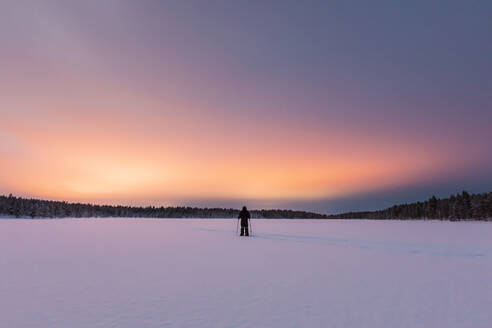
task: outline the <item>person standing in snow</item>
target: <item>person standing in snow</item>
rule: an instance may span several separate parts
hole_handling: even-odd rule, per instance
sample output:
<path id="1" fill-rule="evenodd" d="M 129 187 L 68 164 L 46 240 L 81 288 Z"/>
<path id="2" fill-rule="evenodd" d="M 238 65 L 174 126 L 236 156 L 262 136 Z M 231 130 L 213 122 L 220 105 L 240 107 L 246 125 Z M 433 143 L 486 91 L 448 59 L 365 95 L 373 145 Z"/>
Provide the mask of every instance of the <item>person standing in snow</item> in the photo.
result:
<path id="1" fill-rule="evenodd" d="M 246 206 L 243 206 L 243 207 L 240 213 L 239 212 L 238 220 L 241 220 L 240 225 L 241 223 L 241 231 L 240 236 L 249 236 L 249 221 L 251 217 L 250 213 L 247 209 Z"/>

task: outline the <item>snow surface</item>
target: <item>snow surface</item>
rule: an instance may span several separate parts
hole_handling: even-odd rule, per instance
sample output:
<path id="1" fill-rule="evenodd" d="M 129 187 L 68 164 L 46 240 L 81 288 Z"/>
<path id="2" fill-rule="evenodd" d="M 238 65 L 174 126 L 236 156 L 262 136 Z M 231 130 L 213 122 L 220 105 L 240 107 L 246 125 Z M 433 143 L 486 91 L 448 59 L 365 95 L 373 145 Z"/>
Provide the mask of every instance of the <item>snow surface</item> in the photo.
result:
<path id="1" fill-rule="evenodd" d="M 297 220 L 253 220 L 254 237 L 242 238 L 234 235 L 236 220 L 164 219 L 92 219 L 24 220 L 0 220 L 0 327 L 304 327 L 447 327 L 492 327 L 492 223 L 460 222 Z"/>

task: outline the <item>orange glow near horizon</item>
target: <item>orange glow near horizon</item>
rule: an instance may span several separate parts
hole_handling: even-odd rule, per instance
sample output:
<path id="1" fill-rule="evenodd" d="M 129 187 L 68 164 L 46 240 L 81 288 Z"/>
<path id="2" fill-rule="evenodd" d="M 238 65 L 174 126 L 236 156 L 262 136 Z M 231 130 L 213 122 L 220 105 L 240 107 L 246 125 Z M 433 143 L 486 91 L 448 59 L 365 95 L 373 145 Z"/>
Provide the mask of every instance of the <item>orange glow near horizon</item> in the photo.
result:
<path id="1" fill-rule="evenodd" d="M 365 127 L 363 120 L 349 115 L 344 108 L 333 108 L 336 120 L 320 119 L 315 115 L 306 115 L 299 109 L 289 111 L 288 104 L 278 103 L 273 97 L 271 101 L 260 99 L 250 105 L 249 99 L 244 99 L 237 105 L 215 101 L 209 104 L 207 95 L 183 85 L 169 85 L 166 94 L 156 93 L 131 81 L 114 78 L 106 65 L 94 76 L 80 67 L 53 63 L 42 65 L 32 58 L 12 57 L 3 60 L 14 61 L 20 70 L 7 71 L 6 79 L 17 82 L 3 85 L 5 91 L 0 104 L 9 110 L 2 112 L 0 136 L 0 192 L 50 199 L 101 203 L 148 204 L 151 200 L 156 205 L 180 204 L 191 199 L 249 199 L 304 200 L 342 197 L 358 193 L 399 187 L 428 180 L 439 175 L 448 174 L 468 165 L 467 155 L 450 159 L 452 148 L 440 139 L 431 139 L 425 145 L 416 133 L 408 135 L 394 133 L 395 129 L 383 123 Z M 246 81 L 235 86 L 240 90 L 250 85 Z M 328 112 L 335 105 L 325 104 Z"/>
<path id="2" fill-rule="evenodd" d="M 490 151 L 492 107 L 486 72 L 490 71 L 489 40 L 489 15 L 477 5 L 474 16 L 467 11 L 462 24 L 458 28 L 451 14 L 457 7 L 435 18 L 434 9 L 404 10 L 397 5 L 387 8 L 404 16 L 397 27 L 386 11 L 376 10 L 366 15 L 363 7 L 321 5 L 285 4 L 281 8 L 252 2 L 193 5 L 187 2 L 94 1 L 4 1 L 0 3 L 0 118 L 0 194 L 102 204 L 220 206 L 274 207 L 325 212 L 377 208 L 395 203 L 444 196 L 465 189 L 471 192 L 489 191 L 492 178 L 492 156 Z M 439 22 L 414 29 L 415 19 L 432 18 Z"/>
<path id="3" fill-rule="evenodd" d="M 203 127 L 190 125 L 182 131 L 173 128 L 172 123 L 163 125 L 160 131 L 154 121 L 146 119 L 148 124 L 140 124 L 138 116 L 114 117 L 101 115 L 89 117 L 76 112 L 72 119 L 62 111 L 55 125 L 45 127 L 43 121 L 9 121 L 2 133 L 15 142 L 0 164 L 1 190 L 36 197 L 80 201 L 125 203 L 148 199 L 159 199 L 162 205 L 174 204 L 184 199 L 203 198 L 234 199 L 305 199 L 338 197 L 371 190 L 399 186 L 430 177 L 445 165 L 442 155 L 437 152 L 427 153 L 418 147 L 400 140 L 386 141 L 364 138 L 356 134 L 334 129 L 328 132 L 314 130 L 303 133 L 301 138 L 293 137 L 294 126 L 284 126 L 282 130 L 257 127 L 254 133 L 247 133 L 238 126 L 233 126 L 234 133 L 222 130 L 208 120 L 211 131 L 203 134 Z M 161 123 L 171 122 L 162 117 L 154 117 Z"/>

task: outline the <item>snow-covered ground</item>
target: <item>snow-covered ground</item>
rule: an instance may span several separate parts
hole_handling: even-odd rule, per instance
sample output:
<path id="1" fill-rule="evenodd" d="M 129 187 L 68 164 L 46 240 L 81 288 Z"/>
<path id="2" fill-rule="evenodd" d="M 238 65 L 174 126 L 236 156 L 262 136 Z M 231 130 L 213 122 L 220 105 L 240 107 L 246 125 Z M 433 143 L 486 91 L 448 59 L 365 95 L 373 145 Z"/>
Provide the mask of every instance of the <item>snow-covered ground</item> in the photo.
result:
<path id="1" fill-rule="evenodd" d="M 0 220 L 0 327 L 334 327 L 433 327 L 492 328 L 492 223 L 462 222 L 449 222 L 254 220 L 254 237 L 242 238 L 234 235 L 235 220 L 98 219 L 25 220 Z"/>

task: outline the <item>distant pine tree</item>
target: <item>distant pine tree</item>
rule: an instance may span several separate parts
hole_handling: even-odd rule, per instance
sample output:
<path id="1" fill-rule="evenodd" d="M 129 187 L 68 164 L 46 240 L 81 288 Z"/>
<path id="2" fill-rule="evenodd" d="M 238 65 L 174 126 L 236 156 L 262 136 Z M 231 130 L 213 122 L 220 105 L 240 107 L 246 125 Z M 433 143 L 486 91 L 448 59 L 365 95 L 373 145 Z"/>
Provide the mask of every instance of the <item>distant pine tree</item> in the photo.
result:
<path id="1" fill-rule="evenodd" d="M 472 217 L 471 208 L 471 198 L 468 192 L 464 191 L 463 191 L 461 196 L 462 200 L 462 208 L 461 219 L 467 219 Z"/>
<path id="2" fill-rule="evenodd" d="M 437 215 L 437 208 L 438 202 L 437 198 L 434 195 L 428 200 L 427 205 L 427 217 L 433 219 L 435 219 Z"/>

